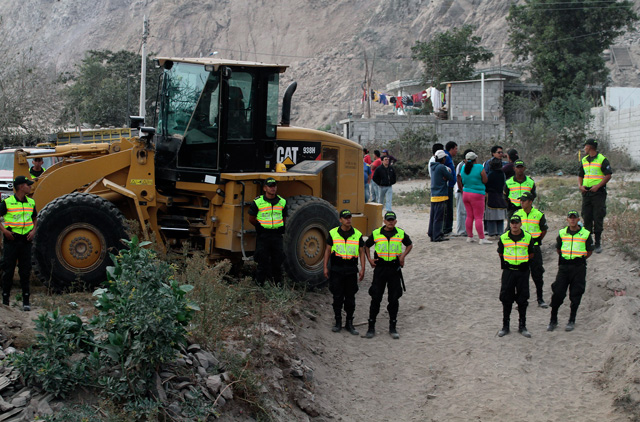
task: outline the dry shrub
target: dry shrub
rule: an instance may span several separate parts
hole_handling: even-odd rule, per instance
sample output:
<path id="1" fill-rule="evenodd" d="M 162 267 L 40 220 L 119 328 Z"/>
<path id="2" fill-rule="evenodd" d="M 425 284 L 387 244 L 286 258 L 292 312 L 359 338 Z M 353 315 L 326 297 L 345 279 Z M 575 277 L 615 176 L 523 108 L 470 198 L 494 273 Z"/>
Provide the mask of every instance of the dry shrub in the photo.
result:
<path id="1" fill-rule="evenodd" d="M 636 260 L 640 259 L 640 254 L 638 253 L 640 246 L 640 239 L 637 234 L 640 232 L 640 213 L 636 210 L 628 208 L 619 213 L 614 212 L 608 218 L 608 224 L 615 234 L 614 238 L 618 246 L 626 253 Z"/>

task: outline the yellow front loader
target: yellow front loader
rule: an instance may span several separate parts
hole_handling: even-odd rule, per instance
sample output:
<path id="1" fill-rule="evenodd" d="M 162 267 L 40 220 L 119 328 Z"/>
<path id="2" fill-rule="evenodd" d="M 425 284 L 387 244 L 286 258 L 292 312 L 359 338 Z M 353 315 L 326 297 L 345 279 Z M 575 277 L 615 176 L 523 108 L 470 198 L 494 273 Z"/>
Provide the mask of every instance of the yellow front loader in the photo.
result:
<path id="1" fill-rule="evenodd" d="M 362 147 L 344 138 L 323 132 L 289 126 L 289 111 L 295 83 L 288 88 L 283 101 L 282 121 L 278 124 L 279 76 L 287 67 L 280 65 L 207 58 L 159 58 L 156 63 L 164 69 L 155 127 L 138 127 L 140 135 L 111 142 L 86 144 L 72 143 L 56 146 L 54 156 L 60 159 L 38 179 L 32 190 L 38 212 L 38 226 L 34 242 L 34 269 L 43 282 L 56 290 L 68 289 L 77 279 L 93 287 L 105 280 L 106 265 L 110 265 L 109 253 L 122 247 L 121 239 L 126 238 L 125 219 L 139 221 L 145 238 L 154 237 L 164 249 L 181 251 L 185 249 L 204 251 L 210 259 L 250 257 L 255 249 L 255 228 L 249 223 L 247 211 L 252 200 L 262 192 L 261 182 L 270 176 L 278 179 L 278 194 L 287 199 L 289 211 L 284 238 L 287 272 L 293 280 L 314 287 L 324 284 L 322 259 L 329 230 L 339 224 L 338 209 L 349 208 L 354 215 L 354 226 L 367 234 L 381 223 L 381 204 L 365 204 Z M 15 155 L 14 176 L 28 175 L 30 155 L 19 150 Z"/>

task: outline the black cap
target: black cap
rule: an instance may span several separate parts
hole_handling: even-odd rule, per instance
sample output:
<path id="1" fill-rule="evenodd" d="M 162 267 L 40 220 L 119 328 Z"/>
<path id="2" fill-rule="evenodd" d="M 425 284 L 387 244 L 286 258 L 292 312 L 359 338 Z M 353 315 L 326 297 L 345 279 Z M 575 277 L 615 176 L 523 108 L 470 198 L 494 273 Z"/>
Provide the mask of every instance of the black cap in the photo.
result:
<path id="1" fill-rule="evenodd" d="M 598 144 L 598 142 L 594 139 L 587 139 L 584 144 L 585 145 L 589 145 L 595 147 L 593 148 L 597 148 Z"/>
<path id="2" fill-rule="evenodd" d="M 514 162 L 514 166 L 517 167 L 525 167 L 525 164 L 523 160 L 517 160 Z"/>
<path id="3" fill-rule="evenodd" d="M 394 220 L 396 219 L 396 215 L 395 212 L 391 211 L 389 211 L 385 213 L 384 218 L 386 220 Z"/>
<path id="4" fill-rule="evenodd" d="M 347 209 L 343 209 L 340 213 L 340 218 L 350 218 L 352 217 L 352 213 Z"/>
<path id="5" fill-rule="evenodd" d="M 579 218 L 579 214 L 578 211 L 574 210 L 570 210 L 572 211 L 569 211 L 567 217 L 570 218 Z"/>
<path id="6" fill-rule="evenodd" d="M 517 215 L 514 215 L 510 218 L 510 222 L 513 223 L 521 223 L 521 217 Z"/>
<path id="7" fill-rule="evenodd" d="M 534 199 L 534 195 L 530 192 L 523 192 L 520 197 L 519 199 L 522 201 L 526 200 L 530 200 L 533 201 Z"/>
<path id="8" fill-rule="evenodd" d="M 265 185 L 268 186 L 272 187 L 277 185 L 277 181 L 273 178 L 269 178 L 265 180 Z"/>
<path id="9" fill-rule="evenodd" d="M 34 181 L 26 178 L 25 176 L 17 176 L 13 183 L 14 188 L 17 188 L 19 185 L 24 184 L 33 185 L 34 183 Z"/>

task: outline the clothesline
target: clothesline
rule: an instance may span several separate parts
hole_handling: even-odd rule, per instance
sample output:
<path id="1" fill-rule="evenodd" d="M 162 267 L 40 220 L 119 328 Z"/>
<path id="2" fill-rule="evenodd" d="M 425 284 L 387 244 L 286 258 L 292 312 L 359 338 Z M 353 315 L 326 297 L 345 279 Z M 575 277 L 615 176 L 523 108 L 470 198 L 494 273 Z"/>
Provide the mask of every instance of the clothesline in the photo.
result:
<path id="1" fill-rule="evenodd" d="M 433 87 L 431 87 L 418 93 L 407 95 L 397 96 L 372 89 L 370 91 L 371 98 L 373 102 L 377 102 L 383 105 L 393 104 L 396 110 L 398 109 L 402 109 L 406 106 L 416 106 L 429 101 L 432 103 L 434 112 L 437 112 L 446 105 L 446 100 L 445 93 L 440 91 Z M 367 91 L 363 89 L 362 103 L 368 101 Z"/>

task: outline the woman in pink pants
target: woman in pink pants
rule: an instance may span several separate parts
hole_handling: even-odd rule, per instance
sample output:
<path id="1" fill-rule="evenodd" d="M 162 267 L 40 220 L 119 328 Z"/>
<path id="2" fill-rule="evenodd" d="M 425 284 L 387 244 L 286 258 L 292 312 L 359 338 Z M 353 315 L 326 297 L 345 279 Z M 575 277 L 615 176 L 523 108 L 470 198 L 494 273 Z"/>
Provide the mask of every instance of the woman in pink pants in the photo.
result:
<path id="1" fill-rule="evenodd" d="M 463 192 L 463 202 L 465 206 L 467 214 L 466 219 L 467 242 L 474 242 L 473 229 L 474 221 L 480 244 L 490 244 L 494 243 L 486 239 L 485 240 L 483 222 L 485 202 L 485 185 L 487 182 L 487 175 L 484 169 L 483 165 L 477 163 L 477 155 L 473 152 L 468 152 L 465 157 L 465 163 L 464 167 L 458 176 L 458 186 Z"/>

